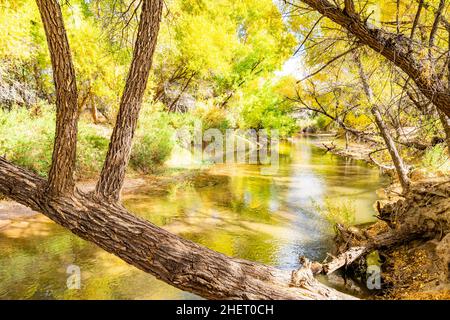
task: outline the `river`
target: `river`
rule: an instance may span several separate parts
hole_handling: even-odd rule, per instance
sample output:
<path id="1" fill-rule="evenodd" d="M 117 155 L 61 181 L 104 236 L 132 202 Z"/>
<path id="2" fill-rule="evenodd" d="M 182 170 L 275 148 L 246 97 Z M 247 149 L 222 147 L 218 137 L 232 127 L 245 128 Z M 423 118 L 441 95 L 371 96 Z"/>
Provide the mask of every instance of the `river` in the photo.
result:
<path id="1" fill-rule="evenodd" d="M 377 199 L 376 190 L 388 183 L 387 179 L 379 175 L 378 169 L 370 167 L 363 162 L 331 155 L 314 146 L 309 139 L 300 138 L 282 144 L 280 148 L 280 162 L 278 170 L 269 175 L 261 171 L 261 166 L 244 164 L 216 164 L 208 172 L 208 176 L 172 184 L 166 192 L 154 192 L 146 187 L 124 197 L 125 206 L 133 212 L 172 232 L 228 255 L 257 261 L 286 269 L 298 268 L 298 257 L 303 254 L 311 259 L 322 260 L 332 248 L 332 223 L 338 219 L 345 219 L 348 223 L 359 224 L 374 221 L 374 203 Z M 18 219 L 0 230 L 0 299 L 196 299 L 194 295 L 177 289 L 137 269 L 90 243 L 80 239 L 40 214 L 32 217 Z M 68 270 L 80 271 L 80 289 L 67 289 Z"/>

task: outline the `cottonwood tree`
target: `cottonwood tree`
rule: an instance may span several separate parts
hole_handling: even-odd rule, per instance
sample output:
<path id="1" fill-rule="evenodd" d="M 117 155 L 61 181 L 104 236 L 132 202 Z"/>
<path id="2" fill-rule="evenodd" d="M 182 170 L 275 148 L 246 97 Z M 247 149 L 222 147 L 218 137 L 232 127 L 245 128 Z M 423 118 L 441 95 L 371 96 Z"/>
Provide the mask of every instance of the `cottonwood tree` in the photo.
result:
<path id="1" fill-rule="evenodd" d="M 403 71 L 413 80 L 423 95 L 427 97 L 438 109 L 448 117 L 450 117 L 450 98 L 448 85 L 442 78 L 436 68 L 432 67 L 438 60 L 429 53 L 429 59 L 423 59 L 421 56 L 423 48 L 429 48 L 429 52 L 439 51 L 435 49 L 434 44 L 435 30 L 438 24 L 444 19 L 438 14 L 437 19 L 431 32 L 428 43 L 417 42 L 402 34 L 390 32 L 378 27 L 369 24 L 367 17 L 363 17 L 357 10 L 353 0 L 347 0 L 343 1 L 344 6 L 342 7 L 336 2 L 331 2 L 327 0 L 299 0 L 310 8 L 333 21 L 353 35 L 360 44 L 367 46 L 386 58 Z M 293 6 L 301 8 L 298 3 L 291 3 Z M 413 26 L 411 33 L 413 35 L 416 27 Z M 440 4 L 439 8 L 443 8 Z"/>
<path id="2" fill-rule="evenodd" d="M 48 181 L 0 157 L 0 192 L 11 199 L 42 213 L 57 223 L 84 239 L 90 241 L 134 266 L 178 288 L 212 299 L 342 299 L 351 297 L 325 286 L 314 279 L 309 269 L 301 269 L 293 274 L 276 268 L 245 260 L 228 257 L 170 233 L 128 212 L 120 203 L 120 196 L 134 132 L 154 52 L 163 5 L 163 0 L 143 0 L 132 61 L 104 166 L 95 192 L 85 193 L 76 188 L 73 176 L 76 150 L 78 113 L 76 79 L 60 6 L 57 0 L 37 0 L 45 29 L 52 62 L 54 82 L 57 94 L 56 107 L 56 134 L 52 165 Z"/>

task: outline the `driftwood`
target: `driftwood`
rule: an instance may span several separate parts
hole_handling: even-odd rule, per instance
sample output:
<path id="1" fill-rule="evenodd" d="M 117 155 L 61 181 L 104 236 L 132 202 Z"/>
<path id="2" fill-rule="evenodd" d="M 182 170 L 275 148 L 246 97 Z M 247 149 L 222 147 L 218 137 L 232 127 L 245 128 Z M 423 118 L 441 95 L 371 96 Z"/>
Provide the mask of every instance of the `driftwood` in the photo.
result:
<path id="1" fill-rule="evenodd" d="M 331 146 L 329 146 L 324 143 L 322 144 L 323 146 L 326 150 L 326 152 L 330 152 L 336 149 L 338 147 L 333 143 L 335 142 L 331 142 Z"/>
<path id="2" fill-rule="evenodd" d="M 380 249 L 393 247 L 417 239 L 427 240 L 435 236 L 437 230 L 433 230 L 434 226 L 427 225 L 419 226 L 415 228 L 404 227 L 397 230 L 390 230 L 380 234 L 372 238 L 368 237 L 364 232 L 354 227 L 348 228 L 338 224 L 336 227 L 338 231 L 340 239 L 347 244 L 352 242 L 354 238 L 361 244 L 350 246 L 345 250 L 336 256 L 330 256 L 333 258 L 328 262 L 321 263 L 317 262 L 309 262 L 305 257 L 301 257 L 301 262 L 309 266 L 313 274 L 323 274 L 328 275 L 343 267 L 349 266 L 359 258 L 369 253 Z"/>

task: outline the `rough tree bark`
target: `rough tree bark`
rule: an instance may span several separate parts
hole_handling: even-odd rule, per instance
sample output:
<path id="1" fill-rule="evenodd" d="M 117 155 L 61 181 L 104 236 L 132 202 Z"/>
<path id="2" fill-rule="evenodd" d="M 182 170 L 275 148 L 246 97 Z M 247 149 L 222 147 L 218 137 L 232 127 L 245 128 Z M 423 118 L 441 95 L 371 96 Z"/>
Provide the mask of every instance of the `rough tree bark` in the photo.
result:
<path id="1" fill-rule="evenodd" d="M 414 37 L 415 31 L 418 25 L 420 19 L 422 8 L 423 8 L 424 0 L 419 0 L 418 7 L 414 20 L 411 30 L 410 37 L 412 40 Z"/>
<path id="2" fill-rule="evenodd" d="M 444 113 L 439 110 L 436 112 L 438 112 L 439 118 L 444 130 L 445 136 L 449 154 L 450 154 L 450 117 L 447 117 Z"/>
<path id="3" fill-rule="evenodd" d="M 355 53 L 354 59 L 358 69 L 361 81 L 364 91 L 371 106 L 371 111 L 374 116 L 376 124 L 385 143 L 393 162 L 401 185 L 404 193 L 408 191 L 410 183 L 408 176 L 408 170 L 406 167 L 393 139 L 383 119 L 380 111 L 374 100 L 373 92 L 369 84 L 368 79 L 365 73 L 359 56 Z"/>
<path id="4" fill-rule="evenodd" d="M 445 114 L 439 110 L 438 109 L 439 116 L 442 126 L 443 126 L 446 137 L 446 143 L 448 148 L 448 152 L 450 155 L 450 117 Z M 448 39 L 448 46 L 447 69 L 447 78 L 448 86 L 447 84 L 448 89 L 447 89 L 449 96 L 450 94 L 450 24 L 448 21 L 441 18 L 441 20 L 445 25 L 446 31 L 447 29 Z"/>
<path id="5" fill-rule="evenodd" d="M 120 194 L 124 181 L 126 168 L 128 164 L 134 135 L 143 98 L 147 83 L 152 62 L 153 55 L 156 45 L 163 5 L 163 0 L 144 0 L 143 2 L 141 14 L 135 46 L 131 65 L 126 82 L 126 85 L 121 99 L 120 106 L 105 162 L 98 182 L 96 188 L 96 194 L 112 201 L 119 201 Z"/>
<path id="6" fill-rule="evenodd" d="M 424 95 L 433 102 L 436 107 L 450 117 L 450 97 L 447 86 L 429 66 L 415 57 L 412 53 L 413 42 L 408 37 L 391 33 L 381 29 L 368 25 L 357 13 L 343 10 L 327 0 L 300 0 L 347 30 L 357 38 L 363 44 L 368 46 L 388 59 L 413 79 L 417 86 Z M 345 2 L 354 2 L 350 0 Z"/>
<path id="7" fill-rule="evenodd" d="M 39 9 L 44 26 L 49 50 L 51 58 L 56 95 L 56 129 L 54 146 L 52 160 L 47 187 L 49 192 L 56 194 L 71 193 L 74 187 L 74 172 L 76 156 L 77 127 L 78 117 L 77 91 L 75 73 L 68 41 L 63 21 L 61 9 L 56 0 L 37 0 L 37 4 Z"/>
<path id="8" fill-rule="evenodd" d="M 432 27 L 429 38 L 429 56 L 431 60 L 432 58 L 432 48 L 434 45 L 435 40 L 437 33 L 443 10 L 444 10 L 445 4 L 445 0 L 440 0 L 440 2 L 437 10 L 435 14 L 435 18 Z"/>

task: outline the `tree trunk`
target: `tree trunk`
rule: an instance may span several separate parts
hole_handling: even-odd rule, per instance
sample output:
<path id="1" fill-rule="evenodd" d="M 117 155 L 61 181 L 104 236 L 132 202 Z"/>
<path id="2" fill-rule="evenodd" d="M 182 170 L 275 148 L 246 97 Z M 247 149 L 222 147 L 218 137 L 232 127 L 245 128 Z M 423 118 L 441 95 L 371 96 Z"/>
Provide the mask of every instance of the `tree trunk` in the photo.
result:
<path id="1" fill-rule="evenodd" d="M 438 109 L 439 118 L 444 130 L 445 134 L 446 144 L 447 144 L 449 155 L 450 153 L 450 118 L 448 117 L 443 113 L 439 110 Z"/>
<path id="2" fill-rule="evenodd" d="M 445 0 L 440 0 L 440 2 L 437 10 L 435 14 L 435 18 L 432 27 L 429 38 L 429 52 L 430 60 L 432 57 L 432 48 L 434 45 L 435 40 L 442 14 L 443 11 L 445 6 Z"/>
<path id="3" fill-rule="evenodd" d="M 414 20 L 411 31 L 410 36 L 411 40 L 412 39 L 414 38 L 414 34 L 419 22 L 422 9 L 423 8 L 424 0 L 419 0 L 418 7 Z"/>
<path id="4" fill-rule="evenodd" d="M 124 92 L 121 99 L 119 111 L 113 131 L 106 159 L 98 182 L 96 188 L 96 194 L 116 202 L 119 199 L 125 176 L 125 172 L 129 161 L 133 138 L 147 83 L 152 62 L 153 55 L 156 45 L 163 5 L 163 0 L 144 0 L 143 3 L 135 46 L 131 66 L 128 75 Z"/>
<path id="5" fill-rule="evenodd" d="M 396 230 L 390 230 L 375 236 L 373 238 L 361 239 L 362 243 L 356 246 L 350 246 L 345 251 L 334 257 L 329 262 L 323 263 L 315 262 L 311 264 L 313 267 L 312 273 L 317 274 L 321 273 L 327 275 L 328 275 L 338 270 L 343 267 L 350 265 L 359 258 L 373 251 L 385 248 L 390 248 L 415 240 L 427 240 L 433 237 L 434 233 L 426 228 L 420 226 L 412 229 L 407 226 Z M 363 233 L 360 230 L 356 233 L 338 224 L 339 235 L 345 243 L 351 243 L 351 239 L 357 238 L 360 239 Z M 307 258 L 301 257 L 304 261 Z"/>
<path id="6" fill-rule="evenodd" d="M 400 183 L 404 192 L 408 191 L 409 186 L 410 182 L 408 175 L 408 171 L 398 151 L 394 141 L 391 136 L 388 129 L 383 120 L 379 109 L 376 105 L 372 105 L 371 111 L 375 118 L 375 121 L 382 137 L 383 137 L 384 141 L 393 161 Z"/>
<path id="7" fill-rule="evenodd" d="M 450 117 L 445 114 L 439 110 L 438 110 L 441 123 L 444 129 L 445 134 L 446 138 L 446 142 L 448 149 L 448 153 L 450 156 Z M 445 19 L 445 25 L 448 35 L 448 47 L 447 68 L 447 75 L 448 89 L 447 91 L 449 96 L 450 94 L 450 25 Z"/>
<path id="8" fill-rule="evenodd" d="M 91 109 L 90 107 L 92 119 L 94 123 L 94 124 L 98 124 L 99 121 L 98 116 L 98 111 L 96 106 L 94 102 L 94 101 L 91 100 Z"/>
<path id="9" fill-rule="evenodd" d="M 49 192 L 56 194 L 69 193 L 73 192 L 74 184 L 74 173 L 76 154 L 77 128 L 78 117 L 77 92 L 75 73 L 68 41 L 63 21 L 61 9 L 56 0 L 37 0 L 37 4 L 39 9 L 44 26 L 52 64 L 56 95 L 56 129 L 54 146 L 52 160 L 47 188 Z"/>
<path id="10" fill-rule="evenodd" d="M 303 287 L 294 287 L 290 273 L 272 267 L 241 259 L 231 258 L 179 237 L 127 212 L 120 204 L 106 202 L 92 194 L 85 194 L 77 189 L 72 195 L 56 196 L 43 192 L 43 188 L 46 184 L 45 180 L 0 158 L 0 193 L 34 210 L 41 212 L 54 221 L 84 239 L 94 243 L 103 249 L 117 256 L 132 265 L 182 290 L 188 291 L 208 299 L 352 299 L 352 297 L 341 293 L 315 281 Z"/>
<path id="11" fill-rule="evenodd" d="M 360 42 L 368 46 L 388 59 L 413 79 L 423 95 L 432 101 L 436 107 L 450 117 L 450 96 L 447 91 L 446 84 L 431 70 L 427 64 L 423 63 L 412 54 L 411 48 L 413 44 L 410 39 L 402 35 L 393 34 L 372 26 L 368 26 L 365 22 L 363 22 L 358 14 L 348 14 L 346 10 L 342 10 L 327 0 L 300 0 L 312 8 L 346 29 L 353 35 L 358 38 Z"/>
<path id="12" fill-rule="evenodd" d="M 371 106 L 371 111 L 374 116 L 376 124 L 385 143 L 393 162 L 401 185 L 404 193 L 408 191 L 410 183 L 408 176 L 408 170 L 404 164 L 400 154 L 398 151 L 394 141 L 381 115 L 379 108 L 376 104 L 374 100 L 373 93 L 370 86 L 366 75 L 363 68 L 362 63 L 358 55 L 356 53 L 354 56 L 357 65 L 364 91 Z"/>

